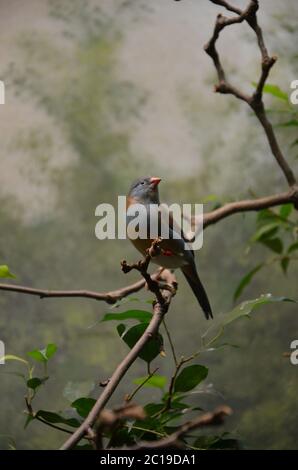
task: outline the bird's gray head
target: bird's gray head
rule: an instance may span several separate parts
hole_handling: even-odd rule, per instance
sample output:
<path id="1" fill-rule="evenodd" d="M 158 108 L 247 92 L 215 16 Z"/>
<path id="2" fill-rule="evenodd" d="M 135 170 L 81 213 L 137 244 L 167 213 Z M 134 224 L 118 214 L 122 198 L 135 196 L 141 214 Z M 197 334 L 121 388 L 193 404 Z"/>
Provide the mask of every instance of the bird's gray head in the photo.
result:
<path id="1" fill-rule="evenodd" d="M 139 178 L 132 183 L 128 196 L 132 198 L 137 202 L 143 204 L 151 203 L 152 204 L 158 204 L 159 202 L 158 184 L 160 183 L 161 179 L 157 177 L 143 177 Z"/>

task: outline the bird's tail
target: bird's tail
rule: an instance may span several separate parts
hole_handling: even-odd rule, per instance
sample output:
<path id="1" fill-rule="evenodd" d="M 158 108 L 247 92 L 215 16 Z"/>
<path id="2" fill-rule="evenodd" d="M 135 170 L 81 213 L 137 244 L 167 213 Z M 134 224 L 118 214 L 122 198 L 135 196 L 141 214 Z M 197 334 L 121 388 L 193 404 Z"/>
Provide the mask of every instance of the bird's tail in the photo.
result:
<path id="1" fill-rule="evenodd" d="M 201 282 L 196 269 L 195 265 L 189 265 L 183 267 L 182 271 L 186 278 L 203 311 L 205 315 L 206 319 L 213 318 L 212 310 L 205 290 Z"/>

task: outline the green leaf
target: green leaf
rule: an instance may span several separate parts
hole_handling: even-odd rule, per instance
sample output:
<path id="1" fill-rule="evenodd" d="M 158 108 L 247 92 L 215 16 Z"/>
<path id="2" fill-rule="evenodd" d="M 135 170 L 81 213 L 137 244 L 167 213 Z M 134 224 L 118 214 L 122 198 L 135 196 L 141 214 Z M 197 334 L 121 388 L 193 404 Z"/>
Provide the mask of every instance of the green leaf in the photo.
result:
<path id="1" fill-rule="evenodd" d="M 176 392 L 185 392 L 193 389 L 207 377 L 208 373 L 208 368 L 204 366 L 200 365 L 193 365 L 185 368 L 182 371 L 178 376 L 175 381 L 174 390 Z"/>
<path id="2" fill-rule="evenodd" d="M 46 348 L 38 350 L 38 349 L 28 352 L 27 355 L 39 362 L 46 362 L 54 355 L 57 350 L 57 346 L 53 343 L 49 343 Z"/>
<path id="3" fill-rule="evenodd" d="M 280 211 L 280 216 L 285 219 L 287 219 L 291 213 L 294 207 L 292 203 L 288 203 L 281 206 Z"/>
<path id="4" fill-rule="evenodd" d="M 287 270 L 290 262 L 290 258 L 288 257 L 283 257 L 281 261 L 281 267 L 285 275 L 286 273 L 287 275 Z"/>
<path id="5" fill-rule="evenodd" d="M 31 351 L 26 354 L 35 360 L 39 362 L 47 362 L 47 358 L 42 350 L 36 350 L 38 349 Z"/>
<path id="6" fill-rule="evenodd" d="M 132 302 L 140 302 L 140 299 L 137 297 L 127 296 L 129 297 L 124 297 L 121 299 L 120 299 L 110 306 L 110 309 L 117 309 L 127 303 Z"/>
<path id="7" fill-rule="evenodd" d="M 297 146 L 298 144 L 298 139 L 296 139 L 291 143 L 291 147 Z"/>
<path id="8" fill-rule="evenodd" d="M 193 444 L 195 448 L 200 449 L 225 449 L 236 450 L 241 448 L 240 445 L 239 441 L 235 439 L 224 439 L 219 436 L 201 436 L 195 440 L 194 444 Z"/>
<path id="9" fill-rule="evenodd" d="M 239 318 L 244 317 L 248 317 L 254 309 L 266 304 L 278 302 L 292 302 L 296 303 L 296 300 L 284 297 L 274 297 L 270 294 L 265 294 L 256 299 L 242 302 L 241 304 L 236 307 L 230 312 L 224 316 L 224 320 L 221 325 L 224 327 L 233 322 Z"/>
<path id="10" fill-rule="evenodd" d="M 293 251 L 298 250 L 298 242 L 294 242 L 296 243 L 291 244 L 288 249 L 288 253 L 292 253 Z"/>
<path id="11" fill-rule="evenodd" d="M 92 398 L 86 398 L 82 397 L 74 401 L 71 405 L 74 409 L 75 408 L 77 412 L 81 417 L 86 418 L 89 413 L 95 404 L 96 400 Z"/>
<path id="12" fill-rule="evenodd" d="M 278 127 L 298 127 L 298 120 L 296 119 L 292 119 L 283 123 L 278 124 Z"/>
<path id="13" fill-rule="evenodd" d="M 120 337 L 122 337 L 122 336 L 126 329 L 126 326 L 124 324 L 120 324 L 118 325 L 117 326 L 117 331 Z"/>
<path id="14" fill-rule="evenodd" d="M 30 414 L 27 414 L 26 421 L 25 419 L 24 429 L 26 429 L 30 422 L 36 418 Z"/>
<path id="15" fill-rule="evenodd" d="M 296 300 L 285 297 L 275 297 L 270 294 L 265 294 L 253 300 L 244 301 L 234 308 L 233 310 L 226 314 L 217 315 L 212 324 L 206 331 L 202 336 L 202 341 L 204 345 L 208 348 L 212 345 L 212 347 L 221 340 L 227 326 L 231 324 L 235 321 L 243 317 L 249 317 L 253 311 L 261 306 L 268 304 L 280 302 L 289 302 L 298 303 L 298 301 Z"/>
<path id="16" fill-rule="evenodd" d="M 148 379 L 144 384 L 143 386 L 146 387 L 153 387 L 163 389 L 166 385 L 167 381 L 167 377 L 165 376 L 158 375 L 154 375 Z M 133 383 L 137 385 L 141 385 L 146 379 L 147 378 L 146 376 L 144 377 L 137 378 L 133 380 Z"/>
<path id="17" fill-rule="evenodd" d="M 150 417 L 158 413 L 165 408 L 165 407 L 164 403 L 148 403 L 144 408 L 146 415 Z"/>
<path id="18" fill-rule="evenodd" d="M 269 94 L 275 97 L 284 101 L 288 102 L 288 94 L 280 89 L 280 87 L 276 85 L 272 84 L 265 84 L 263 91 L 264 93 Z"/>
<path id="19" fill-rule="evenodd" d="M 270 238 L 262 240 L 260 240 L 262 244 L 263 244 L 269 248 L 272 251 L 279 254 L 283 252 L 283 244 L 279 237 L 278 239 L 277 237 L 275 238 Z"/>
<path id="20" fill-rule="evenodd" d="M 139 355 L 140 358 L 149 363 L 159 354 L 162 349 L 163 343 L 163 339 L 160 333 L 151 338 L 145 345 L 140 352 Z M 132 348 L 144 333 L 148 326 L 148 323 L 141 323 L 134 326 L 127 331 L 122 335 L 122 338 L 127 345 Z"/>
<path id="21" fill-rule="evenodd" d="M 81 451 L 94 450 L 94 447 L 90 444 L 80 444 L 82 445 L 77 445 L 73 447 L 73 450 L 76 451 Z"/>
<path id="22" fill-rule="evenodd" d="M 31 379 L 27 380 L 27 386 L 33 390 L 35 390 L 42 385 L 43 382 L 45 382 L 44 378 L 42 381 L 39 377 L 34 377 Z"/>
<path id="23" fill-rule="evenodd" d="M 39 410 L 36 415 L 36 417 L 42 418 L 44 420 L 49 423 L 56 424 L 65 424 L 72 427 L 77 427 L 81 424 L 80 423 L 77 419 L 73 418 L 66 418 L 56 413 L 49 411 L 43 410 Z"/>
<path id="24" fill-rule="evenodd" d="M 236 289 L 233 297 L 235 302 L 235 300 L 237 300 L 242 293 L 244 289 L 251 281 L 254 276 L 263 266 L 263 264 L 259 264 L 243 277 L 238 285 Z"/>
<path id="25" fill-rule="evenodd" d="M 259 211 L 257 215 L 257 221 L 258 225 L 263 225 L 267 220 L 267 222 L 272 221 L 270 222 L 276 221 L 278 216 L 271 210 L 267 209 L 262 209 L 264 210 Z"/>
<path id="26" fill-rule="evenodd" d="M 0 278 L 16 278 L 16 276 L 10 272 L 8 266 L 6 265 L 0 265 Z"/>
<path id="27" fill-rule="evenodd" d="M 268 238 L 272 237 L 277 231 L 281 223 L 276 221 L 265 225 L 262 225 L 253 236 L 251 239 L 252 242 L 256 242 Z"/>
<path id="28" fill-rule="evenodd" d="M 106 321 L 114 321 L 112 320 L 120 321 L 132 319 L 135 319 L 141 322 L 148 322 L 152 319 L 152 314 L 153 313 L 142 310 L 130 310 L 120 313 L 106 313 L 101 321 L 103 322 Z"/>
<path id="29" fill-rule="evenodd" d="M 48 344 L 46 348 L 45 355 L 47 358 L 48 359 L 49 359 L 56 353 L 57 349 L 57 348 L 56 344 L 52 343 Z"/>

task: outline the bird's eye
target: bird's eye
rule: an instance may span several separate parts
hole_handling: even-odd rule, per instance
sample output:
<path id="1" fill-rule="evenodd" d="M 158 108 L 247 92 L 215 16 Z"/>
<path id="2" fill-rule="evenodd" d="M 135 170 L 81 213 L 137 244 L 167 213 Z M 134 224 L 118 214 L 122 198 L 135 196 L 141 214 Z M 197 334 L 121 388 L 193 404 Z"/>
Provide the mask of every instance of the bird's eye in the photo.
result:
<path id="1" fill-rule="evenodd" d="M 142 180 L 140 184 L 143 185 L 146 183 L 143 181 Z"/>

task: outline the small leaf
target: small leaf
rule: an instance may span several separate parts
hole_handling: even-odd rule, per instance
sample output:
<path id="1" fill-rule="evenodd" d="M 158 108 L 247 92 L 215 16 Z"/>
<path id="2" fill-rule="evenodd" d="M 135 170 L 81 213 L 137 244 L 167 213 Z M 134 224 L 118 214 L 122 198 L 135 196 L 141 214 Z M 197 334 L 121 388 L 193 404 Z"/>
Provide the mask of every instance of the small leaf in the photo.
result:
<path id="1" fill-rule="evenodd" d="M 45 355 L 47 358 L 48 359 L 49 359 L 56 353 L 57 349 L 57 348 L 56 344 L 52 343 L 48 344 L 46 348 Z"/>
<path id="2" fill-rule="evenodd" d="M 208 373 L 208 368 L 204 366 L 200 365 L 194 365 L 184 368 L 178 376 L 175 381 L 174 390 L 176 392 L 185 392 L 193 389 L 194 388 L 207 377 Z"/>
<path id="3" fill-rule="evenodd" d="M 38 349 L 31 351 L 26 354 L 35 360 L 39 362 L 47 362 L 47 358 L 44 353 L 40 350 L 36 350 Z"/>
<path id="4" fill-rule="evenodd" d="M 8 266 L 6 265 L 0 265 L 0 278 L 16 278 L 16 276 L 10 272 Z"/>
<path id="5" fill-rule="evenodd" d="M 279 86 L 271 84 L 265 84 L 264 89 L 263 87 L 263 92 L 271 95 L 275 97 L 284 101 L 288 102 L 288 94 L 282 90 L 281 90 Z"/>
<path id="6" fill-rule="evenodd" d="M 266 209 L 262 209 L 264 210 L 259 211 L 257 215 L 257 221 L 258 225 L 263 225 L 265 221 L 275 221 L 277 220 L 277 216 L 272 210 Z"/>
<path id="7" fill-rule="evenodd" d="M 291 213 L 294 207 L 292 203 L 288 203 L 281 206 L 280 211 L 280 216 L 285 219 L 287 219 Z"/>
<path id="8" fill-rule="evenodd" d="M 49 343 L 46 348 L 38 350 L 38 349 L 28 352 L 27 355 L 39 362 L 46 362 L 54 355 L 57 350 L 57 346 L 53 343 Z"/>
<path id="9" fill-rule="evenodd" d="M 281 223 L 276 221 L 262 226 L 258 229 L 256 233 L 252 236 L 251 241 L 254 242 L 262 240 L 272 237 L 277 231 Z"/>
<path id="10" fill-rule="evenodd" d="M 110 309 L 117 309 L 121 306 L 122 306 L 127 303 L 132 302 L 140 302 L 140 299 L 136 297 L 128 296 L 129 297 L 124 297 L 121 299 L 120 299 L 110 306 Z"/>
<path id="11" fill-rule="evenodd" d="M 292 253 L 293 251 L 298 250 L 298 242 L 297 242 L 293 243 L 293 244 L 289 246 L 288 251 L 288 253 Z"/>
<path id="12" fill-rule="evenodd" d="M 96 402 L 96 400 L 92 398 L 84 398 L 84 397 L 76 400 L 70 405 L 74 408 L 75 408 L 77 412 L 81 417 L 86 418 Z"/>
<path id="13" fill-rule="evenodd" d="M 27 414 L 24 426 L 24 429 L 26 429 L 30 422 L 36 418 L 31 414 Z"/>
<path id="14" fill-rule="evenodd" d="M 218 436 L 200 436 L 193 444 L 195 448 L 202 449 L 210 449 L 215 450 L 217 449 L 236 450 L 241 448 L 239 441 L 235 439 L 223 439 L 222 437 Z"/>
<path id="15" fill-rule="evenodd" d="M 141 322 L 148 322 L 152 319 L 152 314 L 153 313 L 142 310 L 130 310 L 120 313 L 106 313 L 101 321 L 103 322 L 106 321 L 114 321 L 112 320 L 121 321 L 131 319 L 135 319 Z"/>
<path id="16" fill-rule="evenodd" d="M 148 379 L 144 384 L 143 386 L 146 387 L 153 387 L 163 389 L 166 385 L 167 381 L 167 377 L 165 376 L 158 375 L 154 375 Z M 137 385 L 139 385 L 143 383 L 146 379 L 146 377 L 141 377 L 133 380 L 133 383 Z"/>
<path id="17" fill-rule="evenodd" d="M 139 355 L 140 358 L 149 363 L 159 354 L 162 349 L 163 344 L 163 340 L 162 336 L 158 332 L 158 334 L 151 338 L 145 345 L 140 352 Z M 148 326 L 148 323 L 141 323 L 134 326 L 127 331 L 123 335 L 122 333 L 122 338 L 127 345 L 132 348 L 144 333 Z"/>
<path id="18" fill-rule="evenodd" d="M 148 403 L 144 408 L 146 415 L 150 417 L 158 413 L 165 408 L 165 407 L 164 403 L 157 404 L 155 403 Z"/>
<path id="19" fill-rule="evenodd" d="M 124 331 L 125 333 L 126 327 L 124 324 L 120 324 L 118 325 L 117 326 L 117 331 L 120 337 L 122 338 Z"/>
<path id="20" fill-rule="evenodd" d="M 241 295 L 244 289 L 251 281 L 254 276 L 263 266 L 263 264 L 259 264 L 243 277 L 237 287 L 234 294 L 234 302 Z"/>
<path id="21" fill-rule="evenodd" d="M 202 336 L 203 344 L 210 345 L 212 342 L 212 346 L 217 343 L 221 340 L 227 326 L 231 324 L 235 321 L 239 319 L 244 317 L 249 318 L 252 312 L 262 306 L 268 304 L 272 303 L 289 302 L 298 303 L 298 301 L 290 298 L 284 297 L 275 297 L 270 294 L 265 294 L 253 300 L 245 301 L 236 306 L 233 310 L 226 314 L 220 314 L 215 318 L 213 323 L 206 331 Z"/>
<path id="22" fill-rule="evenodd" d="M 246 316 L 250 316 L 251 312 L 256 308 L 262 305 L 278 302 L 292 302 L 297 303 L 296 300 L 291 299 L 286 297 L 274 297 L 270 294 L 265 294 L 254 300 L 245 301 L 236 307 L 230 312 L 224 316 L 224 320 L 221 325 L 224 327 L 238 319 L 238 318 Z"/>
<path id="23" fill-rule="evenodd" d="M 286 273 L 287 275 L 287 270 L 290 262 L 290 258 L 288 257 L 283 257 L 281 261 L 281 267 L 285 275 Z"/>
<path id="24" fill-rule="evenodd" d="M 58 424 L 60 423 L 68 425 L 72 427 L 77 427 L 81 424 L 80 423 L 77 419 L 73 418 L 66 418 L 56 413 L 49 411 L 43 410 L 39 410 L 36 415 L 36 417 L 39 417 L 46 421 L 46 422 L 54 424 Z"/>
<path id="25" fill-rule="evenodd" d="M 82 445 L 77 445 L 73 447 L 73 450 L 76 451 L 81 451 L 94 450 L 94 447 L 90 444 L 80 444 Z"/>
<path id="26" fill-rule="evenodd" d="M 268 247 L 271 251 L 275 251 L 274 252 L 279 254 L 283 252 L 283 245 L 282 241 L 278 238 L 271 238 L 267 239 L 261 240 L 261 243 Z"/>
<path id="27" fill-rule="evenodd" d="M 27 382 L 27 386 L 30 388 L 34 390 L 39 387 L 42 383 L 41 379 L 40 379 L 36 377 L 35 378 L 29 379 Z"/>

